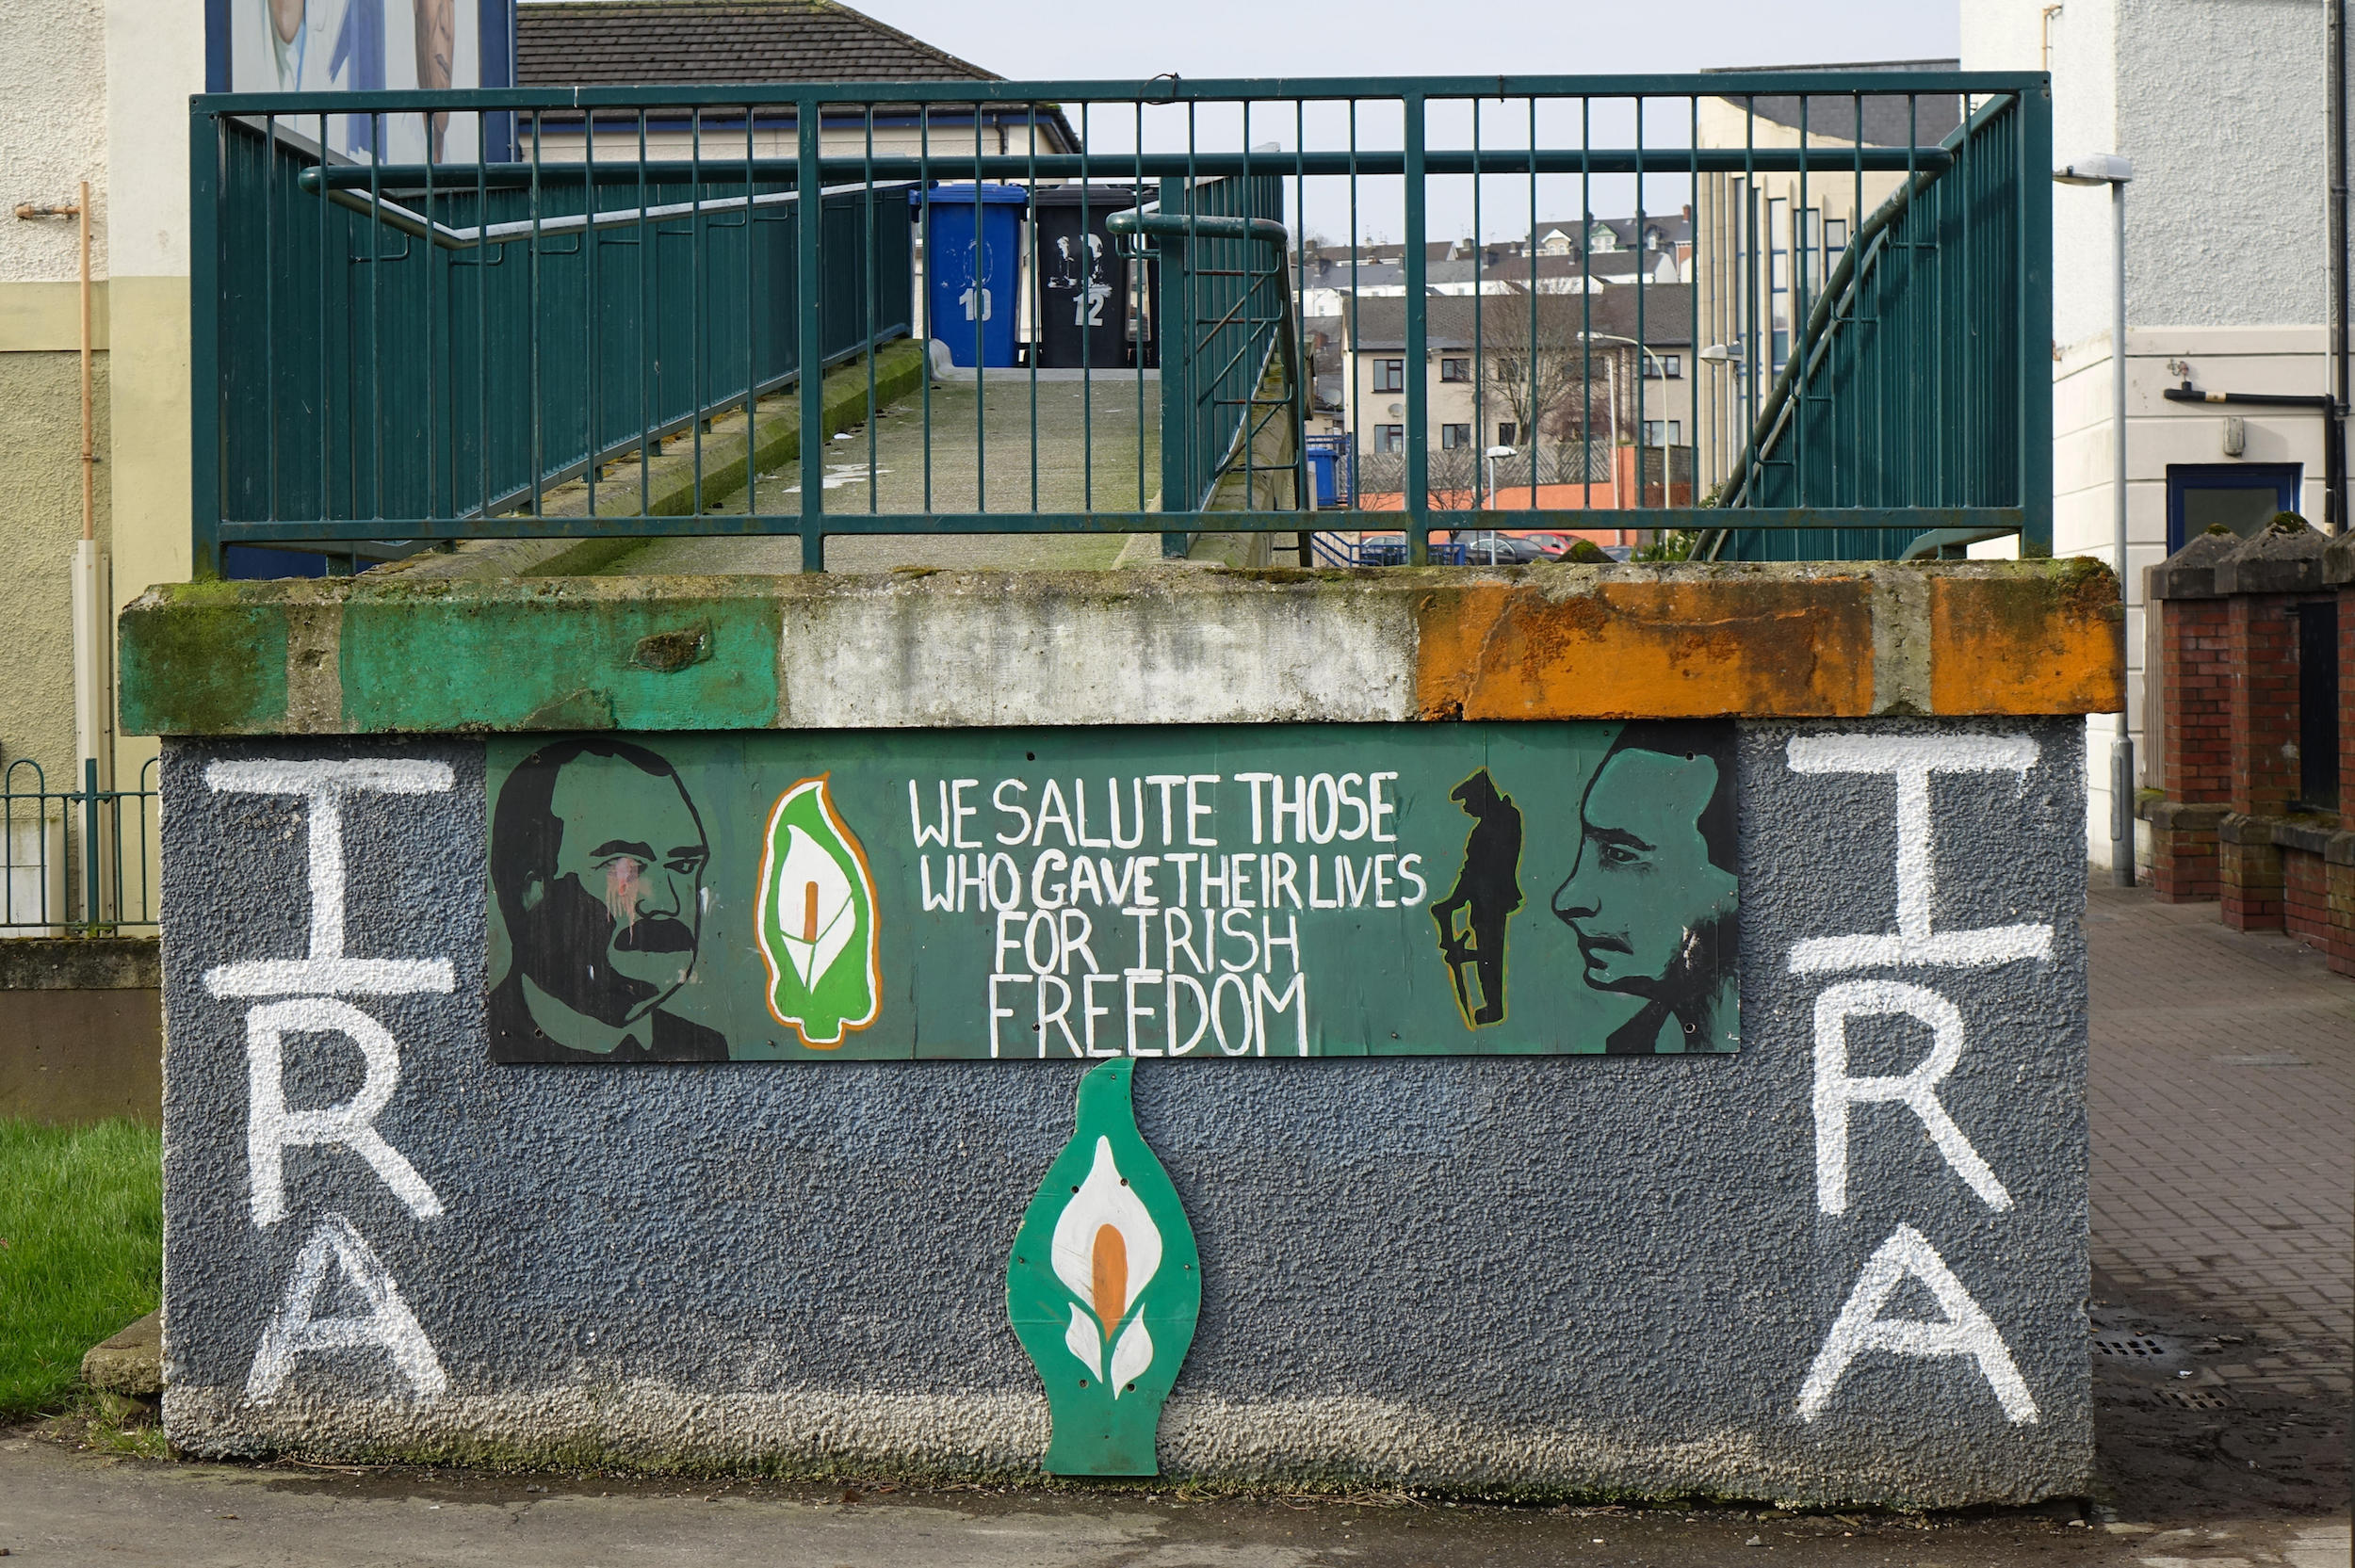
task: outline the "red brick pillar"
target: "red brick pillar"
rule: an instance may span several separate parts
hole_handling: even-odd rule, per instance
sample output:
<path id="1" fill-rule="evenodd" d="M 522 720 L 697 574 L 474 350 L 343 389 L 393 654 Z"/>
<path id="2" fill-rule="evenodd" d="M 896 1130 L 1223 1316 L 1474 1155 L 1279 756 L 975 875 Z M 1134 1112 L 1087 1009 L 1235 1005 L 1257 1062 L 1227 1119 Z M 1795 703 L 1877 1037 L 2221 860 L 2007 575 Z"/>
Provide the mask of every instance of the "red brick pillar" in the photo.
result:
<path id="1" fill-rule="evenodd" d="M 2294 606 L 2321 590 L 2321 559 L 2330 541 L 2292 514 L 2284 514 L 2227 556 L 2216 568 L 2216 587 L 2227 596 L 2226 652 L 2232 666 L 2229 715 L 2231 759 L 2230 812 L 2219 821 L 2219 887 L 2224 923 L 2240 929 L 2283 929 L 2284 875 L 2276 832 L 2298 787 L 2298 632 Z"/>
<path id="2" fill-rule="evenodd" d="M 2139 815 L 2150 823 L 2152 858 L 2148 880 L 2161 901 L 2206 901 L 2218 897 L 2218 824 L 2229 808 L 2231 778 L 2230 724 L 2231 665 L 2227 655 L 2227 603 L 2216 586 L 2216 567 L 2242 542 L 2221 529 L 2199 536 L 2162 563 L 2146 571 L 2146 601 L 2151 618 L 2146 687 L 2152 709 L 2146 722 L 2146 774 L 2160 795 L 2138 805 Z"/>
<path id="3" fill-rule="evenodd" d="M 2343 533 L 2324 553 L 2322 575 L 2325 584 L 2337 590 L 2339 646 L 2339 727 L 2340 755 L 2337 831 L 2325 849 L 2325 889 L 2329 929 L 2325 950 L 2331 969 L 2355 976 L 2355 533 Z"/>

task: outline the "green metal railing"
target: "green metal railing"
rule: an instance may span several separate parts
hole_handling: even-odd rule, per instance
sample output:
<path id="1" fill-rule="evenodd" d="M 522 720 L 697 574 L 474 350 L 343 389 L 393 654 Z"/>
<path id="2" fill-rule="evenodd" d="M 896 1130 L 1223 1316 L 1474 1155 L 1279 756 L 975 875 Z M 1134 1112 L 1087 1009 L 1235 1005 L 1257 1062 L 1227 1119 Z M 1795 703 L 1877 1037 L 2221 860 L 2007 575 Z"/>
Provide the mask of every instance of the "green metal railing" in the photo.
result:
<path id="1" fill-rule="evenodd" d="M 642 512 L 647 496 L 597 494 L 600 465 L 702 426 L 699 417 L 798 381 L 805 312 L 797 310 L 802 204 L 788 181 L 706 177 L 702 170 L 636 158 L 618 168 L 536 158 L 525 165 L 322 166 L 301 117 L 201 117 L 219 186 L 206 253 L 218 273 L 202 307 L 216 391 L 220 540 L 235 542 L 434 537 L 400 520 L 471 520 L 545 513 L 548 491 L 580 477 L 586 514 Z M 816 298 L 815 356 L 822 366 L 908 331 L 909 232 L 904 186 L 826 192 L 817 239 L 834 267 Z"/>
<path id="2" fill-rule="evenodd" d="M 1380 514 L 1322 513 L 1316 529 L 1399 528 L 1421 561 L 1435 529 L 1708 529 L 1725 511 L 1676 502 L 1713 489 L 1745 514 L 1717 553 L 1893 552 L 1930 528 L 2007 531 L 2049 548 L 2049 102 L 2042 75 L 1825 70 L 1681 76 L 982 82 L 199 97 L 191 106 L 197 564 L 212 572 L 236 545 L 346 549 L 525 536 L 794 536 L 804 569 L 824 569 L 828 540 L 890 534 L 1161 533 L 1168 549 L 1203 531 L 1300 532 L 1309 489 L 1301 458 L 1318 406 L 1337 406 L 1345 461 L 1394 453 L 1399 475 Z M 936 310 L 959 219 L 939 216 L 958 182 L 1015 186 L 1022 211 L 1009 356 L 990 364 L 991 293 Z M 439 115 L 458 154 L 431 163 L 360 164 L 317 152 L 335 115 L 365 116 L 377 134 Z M 1546 481 L 1538 452 L 1639 445 L 1632 489 Z M 930 343 L 921 388 L 888 409 L 874 349 L 903 333 Z M 1060 274 L 1094 242 L 1046 236 L 1059 190 L 1110 261 L 1082 286 Z M 656 506 L 647 475 L 658 458 L 692 476 L 685 505 Z M 1361 317 L 1380 299 L 1404 314 L 1394 348 L 1369 347 Z M 1061 361 L 1048 307 L 1099 315 Z M 1311 387 L 1312 333 L 1340 368 Z M 756 433 L 784 423 L 797 438 L 784 461 Z"/>
<path id="3" fill-rule="evenodd" d="M 156 758 L 144 763 L 134 789 L 101 789 L 96 759 L 84 758 L 82 789 L 52 791 L 38 762 L 19 757 L 0 776 L 0 935 L 93 935 L 156 927 L 158 904 L 154 881 L 159 816 Z"/>
<path id="4" fill-rule="evenodd" d="M 1144 243 L 1130 254 L 1163 267 L 1162 299 L 1176 325 L 1165 332 L 1161 366 L 1161 494 L 1186 512 L 1232 511 L 1218 503 L 1223 479 L 1240 474 L 1245 499 L 1259 495 L 1264 434 L 1272 425 L 1284 425 L 1290 457 L 1282 490 L 1291 511 L 1307 509 L 1306 445 L 1301 439 L 1307 395 L 1287 264 L 1288 243 L 1281 177 L 1259 173 L 1198 181 L 1163 180 L 1158 212 L 1116 212 L 1106 220 L 1109 233 Z M 1191 535 L 1164 530 L 1164 555 L 1183 555 Z"/>
<path id="5" fill-rule="evenodd" d="M 1709 531 L 1696 553 L 1724 559 L 1899 558 L 1929 533 L 1958 539 L 2029 531 L 2023 496 L 2049 493 L 2049 438 L 2022 416 L 2049 398 L 2049 376 L 2022 332 L 1957 331 L 1957 324 L 2020 319 L 2029 307 L 2049 322 L 2045 291 L 2024 299 L 2029 247 L 2046 248 L 2031 220 L 2038 209 L 2013 195 L 2048 159 L 2025 162 L 2029 119 L 2019 97 L 1990 100 L 1938 144 L 1952 158 L 1941 170 L 1914 170 L 1864 221 L 1824 279 L 1788 361 L 1764 399 L 1722 503 L 1728 509 L 1778 510 L 1921 508 L 1899 526 L 1761 530 L 1732 525 Z"/>

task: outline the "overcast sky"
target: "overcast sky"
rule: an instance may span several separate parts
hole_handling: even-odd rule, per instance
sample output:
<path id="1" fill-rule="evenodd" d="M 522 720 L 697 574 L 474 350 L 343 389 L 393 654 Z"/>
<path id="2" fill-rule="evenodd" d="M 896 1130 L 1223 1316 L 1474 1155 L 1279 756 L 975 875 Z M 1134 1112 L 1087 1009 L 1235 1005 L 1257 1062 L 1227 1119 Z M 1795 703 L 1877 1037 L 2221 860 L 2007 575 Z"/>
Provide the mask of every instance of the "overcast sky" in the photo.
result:
<path id="1" fill-rule="evenodd" d="M 851 0 L 860 9 L 971 62 L 1015 79 L 1141 79 L 1170 72 L 1188 77 L 1536 73 L 1589 74 L 1681 73 L 1716 67 L 1953 57 L 1958 50 L 1958 0 Z M 1357 225 L 1362 239 L 1388 244 L 1400 236 L 1403 212 L 1394 182 L 1360 183 Z M 1310 232 L 1340 243 L 1351 230 L 1346 183 L 1311 181 L 1306 192 Z M 1487 189 L 1480 225 L 1491 238 L 1519 235 L 1527 227 L 1527 187 Z M 1432 237 L 1470 231 L 1469 182 L 1434 181 L 1430 190 Z M 1647 115 L 1647 145 L 1685 145 L 1685 106 L 1658 104 Z M 1584 196 L 1599 214 L 1620 217 L 1633 208 L 1632 180 L 1598 178 Z M 1576 179 L 1542 179 L 1539 201 L 1548 218 L 1575 216 L 1582 199 Z M 1633 118 L 1624 105 L 1595 107 L 1595 145 L 1625 144 Z M 1539 132 L 1551 146 L 1576 146 L 1576 106 L 1549 105 Z M 1101 152 L 1132 145 L 1124 114 L 1093 116 L 1087 140 Z M 1514 116 L 1526 130 L 1526 107 L 1484 109 L 1485 145 L 1510 145 Z M 1396 113 L 1370 106 L 1360 119 L 1361 145 L 1396 144 Z M 1250 142 L 1294 145 L 1290 111 L 1253 117 Z M 1339 109 L 1307 119 L 1309 147 L 1346 145 Z M 1688 197 L 1684 181 L 1646 180 L 1647 210 L 1673 210 Z M 1465 110 L 1434 107 L 1432 142 L 1460 146 Z M 1196 133 L 1203 147 L 1238 145 L 1238 130 L 1206 109 Z M 1182 124 L 1145 128 L 1149 146 L 1183 146 Z"/>
<path id="2" fill-rule="evenodd" d="M 1615 4 L 1525 0 L 851 0 L 857 8 L 1008 78 L 1144 77 L 1169 71 L 1188 76 L 1330 74 L 1681 72 L 1715 67 L 1953 57 L 1958 47 L 1958 0 L 1640 0 Z"/>

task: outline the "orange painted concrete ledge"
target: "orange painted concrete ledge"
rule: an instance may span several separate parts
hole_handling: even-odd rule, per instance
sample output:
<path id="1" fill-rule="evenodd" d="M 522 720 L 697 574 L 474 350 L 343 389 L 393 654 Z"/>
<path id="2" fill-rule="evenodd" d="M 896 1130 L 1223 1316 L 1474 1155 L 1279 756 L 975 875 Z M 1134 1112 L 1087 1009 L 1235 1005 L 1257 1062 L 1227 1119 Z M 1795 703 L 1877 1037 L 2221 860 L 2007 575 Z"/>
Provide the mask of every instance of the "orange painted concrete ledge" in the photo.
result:
<path id="1" fill-rule="evenodd" d="M 1875 714 L 1979 715 L 2115 712 L 2124 701 L 2123 635 L 2114 576 L 2091 562 L 1934 566 L 1883 564 L 1788 568 L 1711 577 L 1605 574 L 1590 591 L 1562 596 L 1543 583 L 1471 583 L 1421 606 L 1416 702 L 1421 717 L 1484 719 L 1590 717 L 1861 717 Z"/>

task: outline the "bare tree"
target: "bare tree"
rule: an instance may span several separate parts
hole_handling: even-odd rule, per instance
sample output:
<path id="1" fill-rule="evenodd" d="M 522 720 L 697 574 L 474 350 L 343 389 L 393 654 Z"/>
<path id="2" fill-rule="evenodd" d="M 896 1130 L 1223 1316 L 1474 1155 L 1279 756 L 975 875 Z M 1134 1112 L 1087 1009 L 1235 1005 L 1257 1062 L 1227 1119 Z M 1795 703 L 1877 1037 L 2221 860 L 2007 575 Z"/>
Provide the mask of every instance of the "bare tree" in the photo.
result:
<path id="1" fill-rule="evenodd" d="M 1511 413 L 1523 445 L 1546 435 L 1558 439 L 1571 432 L 1560 428 L 1567 418 L 1583 435 L 1588 355 L 1581 339 L 1582 301 L 1574 297 L 1544 295 L 1499 298 L 1494 308 L 1483 312 L 1481 358 L 1490 397 Z M 1607 346 L 1597 345 L 1592 357 L 1597 379 L 1600 380 Z"/>

